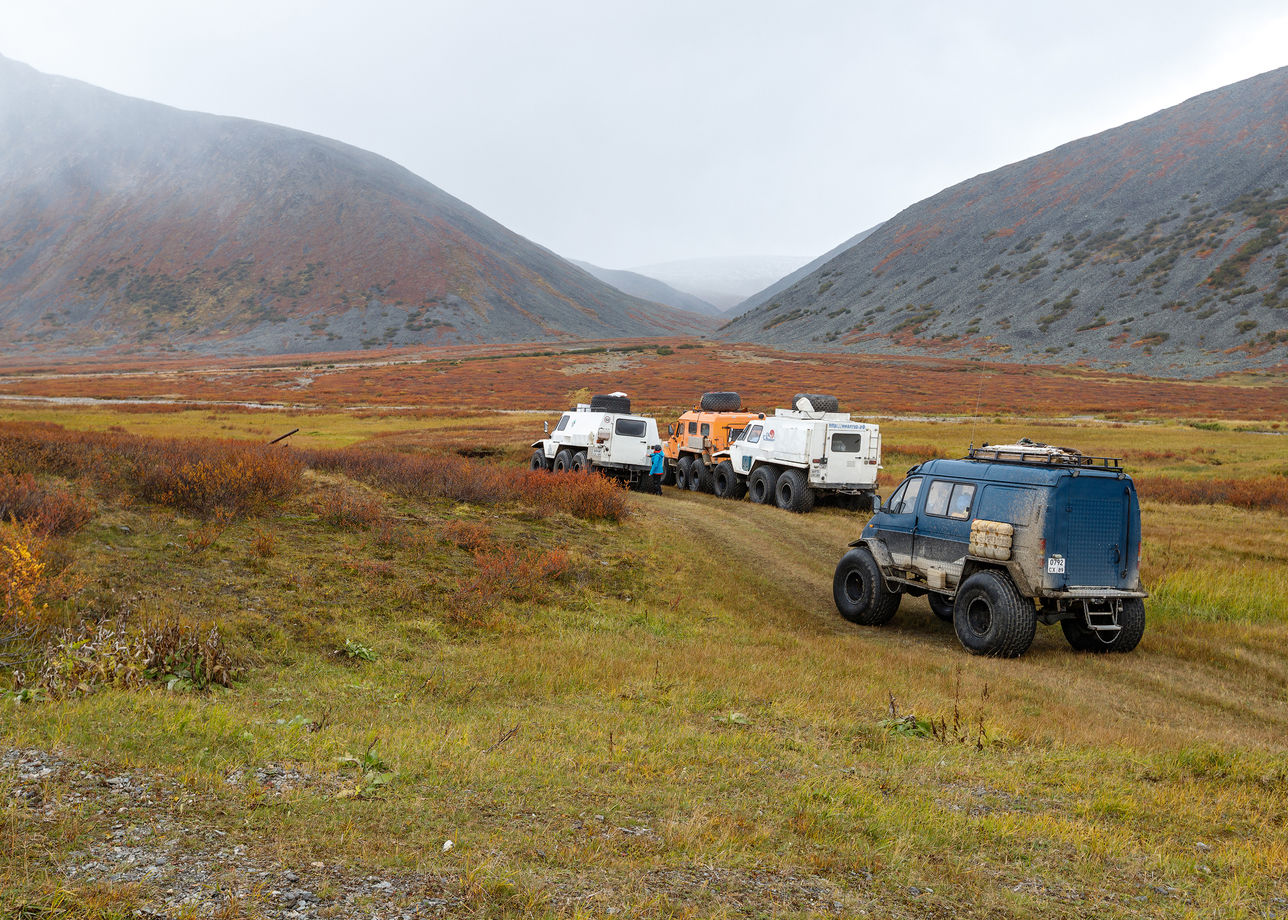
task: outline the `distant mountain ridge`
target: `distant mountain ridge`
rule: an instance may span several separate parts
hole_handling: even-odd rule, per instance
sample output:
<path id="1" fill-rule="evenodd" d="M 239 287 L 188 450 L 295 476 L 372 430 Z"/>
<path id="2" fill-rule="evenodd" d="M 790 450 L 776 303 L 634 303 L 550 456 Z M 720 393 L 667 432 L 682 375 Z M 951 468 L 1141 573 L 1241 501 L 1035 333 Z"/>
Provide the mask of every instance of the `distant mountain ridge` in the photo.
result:
<path id="1" fill-rule="evenodd" d="M 775 282 L 807 262 L 805 257 L 773 255 L 752 255 L 746 256 L 694 258 L 635 267 L 632 271 L 664 282 L 674 288 L 705 300 L 723 311 L 734 307 L 745 299 Z"/>
<path id="2" fill-rule="evenodd" d="M 383 157 L 325 138 L 257 122 L 188 112 L 111 93 L 0 57 L 0 325 L 5 351 L 59 354 L 142 349 L 275 354 L 423 344 L 652 336 L 705 331 L 710 321 L 621 293 Z"/>
<path id="3" fill-rule="evenodd" d="M 1202 95 L 1134 122 L 960 183 L 906 209 L 848 250 L 722 328 L 721 338 L 813 349 L 992 357 L 1007 360 L 1086 364 L 1181 376 L 1281 365 L 1288 360 L 1288 67 Z"/>
<path id="4" fill-rule="evenodd" d="M 723 315 L 715 306 L 693 295 L 676 289 L 659 280 L 632 271 L 609 269 L 578 260 L 569 260 L 575 265 L 600 280 L 624 292 L 640 298 L 697 314 L 713 317 Z"/>

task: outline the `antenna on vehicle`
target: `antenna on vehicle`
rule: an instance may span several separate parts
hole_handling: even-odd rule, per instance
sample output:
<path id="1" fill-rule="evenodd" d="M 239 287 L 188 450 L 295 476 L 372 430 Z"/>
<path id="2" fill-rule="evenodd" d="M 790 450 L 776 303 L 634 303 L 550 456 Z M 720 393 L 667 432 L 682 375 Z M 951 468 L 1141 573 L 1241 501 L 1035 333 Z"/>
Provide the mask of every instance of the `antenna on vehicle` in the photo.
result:
<path id="1" fill-rule="evenodd" d="M 977 388 L 977 396 L 973 416 L 969 451 L 974 449 L 974 438 L 979 416 L 979 409 L 982 393 L 982 385 L 985 377 L 983 364 L 981 366 L 980 376 Z"/>

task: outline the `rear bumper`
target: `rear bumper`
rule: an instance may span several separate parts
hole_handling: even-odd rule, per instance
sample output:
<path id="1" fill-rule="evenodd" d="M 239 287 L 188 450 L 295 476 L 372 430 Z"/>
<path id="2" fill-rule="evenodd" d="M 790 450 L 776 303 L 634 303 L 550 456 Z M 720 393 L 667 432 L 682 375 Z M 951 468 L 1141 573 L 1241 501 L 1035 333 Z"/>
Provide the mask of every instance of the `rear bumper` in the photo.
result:
<path id="1" fill-rule="evenodd" d="M 1145 598 L 1149 596 L 1147 591 L 1141 590 L 1116 589 L 1092 586 L 1088 587 L 1075 586 L 1062 590 L 1041 590 L 1038 594 L 1038 598 L 1053 600 L 1077 600 L 1123 598 Z"/>

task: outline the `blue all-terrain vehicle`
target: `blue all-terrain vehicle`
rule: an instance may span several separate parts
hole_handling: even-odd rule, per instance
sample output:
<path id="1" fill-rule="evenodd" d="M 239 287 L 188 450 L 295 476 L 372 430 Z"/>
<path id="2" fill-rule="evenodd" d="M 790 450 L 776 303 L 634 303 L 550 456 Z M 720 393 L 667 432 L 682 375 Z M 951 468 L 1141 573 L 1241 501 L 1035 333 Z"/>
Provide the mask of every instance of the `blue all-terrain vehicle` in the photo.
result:
<path id="1" fill-rule="evenodd" d="M 839 562 L 833 585 L 836 607 L 848 621 L 879 626 L 893 618 L 903 594 L 926 596 L 936 617 L 953 623 L 960 642 L 974 654 L 1016 658 L 1028 651 L 1038 623 L 1059 624 L 1073 649 L 1089 652 L 1129 652 L 1140 642 L 1145 626 L 1144 591 L 1139 578 L 1140 512 L 1135 486 L 1117 458 L 1093 457 L 1023 439 L 1018 444 L 972 448 L 964 460 L 935 459 L 914 467 Z"/>

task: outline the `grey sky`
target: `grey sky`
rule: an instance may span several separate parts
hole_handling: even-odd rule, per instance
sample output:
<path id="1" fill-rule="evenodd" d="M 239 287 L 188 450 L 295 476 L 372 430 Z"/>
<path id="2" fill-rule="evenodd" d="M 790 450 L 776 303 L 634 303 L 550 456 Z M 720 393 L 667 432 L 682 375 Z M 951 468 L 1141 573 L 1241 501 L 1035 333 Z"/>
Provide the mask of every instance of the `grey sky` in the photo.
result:
<path id="1" fill-rule="evenodd" d="M 1135 2 L 844 2 L 840 0 L 659 0 L 634 4 L 615 0 L 455 0 L 336 2 L 297 0 L 232 0 L 199 4 L 175 0 L 0 0 L 0 52 L 43 70 L 178 107 L 258 119 L 323 134 L 383 154 L 557 253 L 617 268 L 690 257 L 771 254 L 814 256 L 898 210 L 958 181 L 1156 111 L 1204 91 L 1288 64 L 1288 9 L 1278 0 Z"/>

